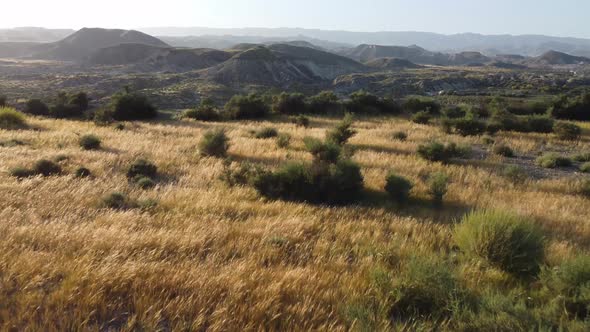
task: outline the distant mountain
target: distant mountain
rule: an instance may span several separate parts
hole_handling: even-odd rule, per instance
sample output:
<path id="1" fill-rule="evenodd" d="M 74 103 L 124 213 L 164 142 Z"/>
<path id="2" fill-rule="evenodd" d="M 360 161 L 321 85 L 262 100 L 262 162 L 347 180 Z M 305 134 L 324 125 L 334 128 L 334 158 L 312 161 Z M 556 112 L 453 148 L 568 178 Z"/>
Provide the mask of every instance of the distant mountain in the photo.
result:
<path id="1" fill-rule="evenodd" d="M 381 58 L 396 58 L 406 60 L 417 64 L 436 65 L 480 65 L 490 61 L 490 59 L 478 52 L 463 52 L 455 54 L 449 54 L 429 51 L 415 45 L 407 47 L 401 46 L 394 46 L 372 45 L 363 44 L 351 49 L 341 51 L 340 54 L 361 62 L 369 62 Z"/>
<path id="2" fill-rule="evenodd" d="M 246 50 L 235 55 L 230 59 L 203 72 L 203 77 L 228 85 L 256 84 L 274 86 L 288 86 L 295 83 L 315 83 L 332 80 L 338 76 L 354 72 L 362 72 L 367 69 L 362 64 L 347 58 L 330 53 L 306 47 L 301 47 L 284 44 L 276 44 L 267 46 L 258 46 Z"/>
<path id="3" fill-rule="evenodd" d="M 538 57 L 532 58 L 526 61 L 527 64 L 532 65 L 569 65 L 586 64 L 590 64 L 590 58 L 574 56 L 569 54 L 551 50 Z"/>
<path id="4" fill-rule="evenodd" d="M 383 70 L 394 70 L 410 68 L 418 68 L 423 67 L 407 60 L 403 59 L 387 57 L 385 58 L 380 58 L 366 62 L 365 65 L 369 67 L 378 69 Z"/>
<path id="5" fill-rule="evenodd" d="M 54 42 L 62 39 L 75 32 L 75 30 L 65 29 L 49 29 L 33 27 L 18 27 L 20 28 L 6 29 L 0 29 L 0 42 Z"/>
<path id="6" fill-rule="evenodd" d="M 438 52 L 456 53 L 464 51 L 477 51 L 489 56 L 500 54 L 518 54 L 526 56 L 538 56 L 550 50 L 554 50 L 580 56 L 590 56 L 590 39 L 559 37 L 536 35 L 486 35 L 470 33 L 447 35 L 425 32 L 358 32 L 292 28 L 279 28 L 275 29 L 263 28 L 220 29 L 196 27 L 192 28 L 182 28 L 169 27 L 165 28 L 144 28 L 139 30 L 153 35 L 178 37 L 183 36 L 207 36 L 220 39 L 235 38 L 248 38 L 252 39 L 273 38 L 283 39 L 296 37 L 300 40 L 306 40 L 327 49 L 334 49 L 338 47 L 329 47 L 307 39 L 312 39 L 348 45 L 373 44 L 390 46 L 394 45 L 409 46 L 414 44 L 426 49 Z M 259 40 L 250 42 L 260 43 L 264 41 Z"/>
<path id="7" fill-rule="evenodd" d="M 93 54 L 101 49 L 122 44 L 140 44 L 161 47 L 168 47 L 170 46 L 158 39 L 138 31 L 130 30 L 88 28 L 84 28 L 57 42 L 44 45 L 31 56 L 32 58 L 56 60 L 69 61 L 81 61 L 85 60 Z"/>

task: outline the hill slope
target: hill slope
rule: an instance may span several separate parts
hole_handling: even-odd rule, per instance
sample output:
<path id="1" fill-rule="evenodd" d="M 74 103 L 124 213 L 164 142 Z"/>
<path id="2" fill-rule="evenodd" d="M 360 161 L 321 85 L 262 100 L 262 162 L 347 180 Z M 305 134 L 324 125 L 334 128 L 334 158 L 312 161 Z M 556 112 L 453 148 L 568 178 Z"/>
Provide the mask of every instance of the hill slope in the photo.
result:
<path id="1" fill-rule="evenodd" d="M 574 56 L 572 55 L 556 51 L 548 51 L 542 55 L 531 59 L 525 62 L 531 65 L 563 65 L 586 64 L 590 64 L 590 58 Z"/>
<path id="2" fill-rule="evenodd" d="M 420 66 L 410 61 L 404 59 L 394 58 L 380 58 L 364 63 L 369 67 L 387 70 L 393 69 L 416 68 L 420 68 Z"/>
<path id="3" fill-rule="evenodd" d="M 275 44 L 268 46 L 257 46 L 237 54 L 227 61 L 204 72 L 204 77 L 226 84 L 234 85 L 239 84 L 286 85 L 297 82 L 302 83 L 312 83 L 320 81 L 331 80 L 341 75 L 353 72 L 357 72 L 366 70 L 365 66 L 348 58 L 314 49 L 283 44 Z"/>

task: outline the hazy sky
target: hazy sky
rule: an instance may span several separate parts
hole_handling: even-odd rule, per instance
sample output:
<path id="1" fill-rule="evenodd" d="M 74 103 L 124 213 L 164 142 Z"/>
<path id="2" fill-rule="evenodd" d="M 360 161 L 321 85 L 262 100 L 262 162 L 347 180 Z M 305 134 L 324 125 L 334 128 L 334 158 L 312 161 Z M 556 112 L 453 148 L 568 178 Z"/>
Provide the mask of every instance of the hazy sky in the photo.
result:
<path id="1" fill-rule="evenodd" d="M 0 27 L 37 26 L 56 28 L 104 27 L 115 28 L 128 28 L 172 26 L 243 27 L 293 27 L 366 31 L 426 31 L 442 33 L 475 32 L 489 34 L 544 34 L 562 36 L 590 37 L 588 18 L 590 11 L 590 1 L 584 0 L 363 0 L 157 0 L 2 0 L 2 15 Z"/>

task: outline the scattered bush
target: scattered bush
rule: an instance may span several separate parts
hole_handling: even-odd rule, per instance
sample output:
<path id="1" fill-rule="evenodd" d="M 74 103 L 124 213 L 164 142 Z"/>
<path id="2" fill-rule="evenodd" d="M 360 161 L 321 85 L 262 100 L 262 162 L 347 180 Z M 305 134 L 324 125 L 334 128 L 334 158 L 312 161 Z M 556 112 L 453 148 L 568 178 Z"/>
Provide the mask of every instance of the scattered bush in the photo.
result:
<path id="1" fill-rule="evenodd" d="M 572 161 L 568 158 L 559 155 L 555 153 L 546 153 L 536 159 L 536 164 L 541 167 L 545 168 L 549 168 L 568 167 L 572 166 Z"/>
<path id="2" fill-rule="evenodd" d="M 94 135 L 85 135 L 80 138 L 79 143 L 80 147 L 85 150 L 95 150 L 100 149 L 101 145 L 101 139 Z"/>
<path id="3" fill-rule="evenodd" d="M 142 177 L 153 178 L 157 177 L 157 166 L 151 162 L 145 159 L 138 159 L 129 166 L 127 173 L 127 178 L 131 180 L 136 180 Z"/>
<path id="4" fill-rule="evenodd" d="M 12 168 L 9 173 L 10 173 L 10 175 L 19 179 L 30 177 L 36 175 L 34 171 L 30 169 L 23 167 L 15 167 L 17 168 Z"/>
<path id="5" fill-rule="evenodd" d="M 580 167 L 580 171 L 586 173 L 590 173 L 590 162 L 585 162 L 587 163 L 583 163 Z"/>
<path id="6" fill-rule="evenodd" d="M 511 103 L 507 105 L 507 111 L 513 114 L 520 115 L 542 115 L 547 113 L 549 106 L 546 102 L 540 101 L 530 101 L 532 102 L 520 103 Z"/>
<path id="7" fill-rule="evenodd" d="M 456 133 L 462 136 L 472 136 L 481 135 L 486 132 L 487 126 L 485 122 L 478 120 L 474 118 L 459 118 L 461 119 L 456 119 L 452 121 L 451 125 Z"/>
<path id="8" fill-rule="evenodd" d="M 261 129 L 255 133 L 255 138 L 260 139 L 266 139 L 273 138 L 278 136 L 278 132 L 276 128 L 268 127 Z"/>
<path id="9" fill-rule="evenodd" d="M 214 103 L 211 99 L 205 97 L 197 108 L 185 111 L 182 116 L 188 118 L 200 121 L 208 122 L 212 122 L 221 120 L 221 115 Z"/>
<path id="10" fill-rule="evenodd" d="M 25 107 L 25 111 L 26 113 L 34 115 L 46 116 L 50 115 L 49 108 L 45 103 L 38 99 L 31 99 L 29 100 L 28 100 Z"/>
<path id="11" fill-rule="evenodd" d="M 135 180 L 137 181 L 134 181 L 137 186 L 142 189 L 149 189 L 155 187 L 156 183 L 155 182 L 152 178 L 148 177 L 140 176 L 140 177 Z"/>
<path id="12" fill-rule="evenodd" d="M 419 156 L 426 160 L 433 162 L 438 162 L 447 163 L 453 158 L 465 157 L 469 154 L 470 150 L 468 147 L 459 147 L 454 143 L 450 143 L 445 146 L 444 144 L 434 141 L 427 144 L 419 146 L 417 152 Z"/>
<path id="13" fill-rule="evenodd" d="M 315 161 L 321 162 L 336 163 L 339 159 L 341 155 L 342 151 L 342 147 L 338 144 L 329 140 L 324 142 L 318 139 L 309 137 L 304 137 L 304 143 L 307 151 L 311 153 Z"/>
<path id="14" fill-rule="evenodd" d="M 413 184 L 408 180 L 391 172 L 390 172 L 386 179 L 385 190 L 391 197 L 395 201 L 401 203 L 405 202 L 409 197 L 410 192 L 413 186 Z"/>
<path id="15" fill-rule="evenodd" d="M 528 174 L 524 168 L 514 165 L 509 165 L 504 168 L 502 172 L 502 176 L 503 176 L 511 181 L 512 183 L 517 184 L 521 184 L 525 182 L 528 178 Z"/>
<path id="16" fill-rule="evenodd" d="M 255 94 L 250 94 L 246 96 L 242 95 L 235 95 L 225 104 L 225 110 L 231 119 L 253 119 L 266 117 L 270 113 L 270 109 L 262 97 Z"/>
<path id="17" fill-rule="evenodd" d="M 466 117 L 467 113 L 462 107 L 456 106 L 450 106 L 443 109 L 442 114 L 446 117 L 450 119 L 454 119 Z"/>
<path id="18" fill-rule="evenodd" d="M 400 108 L 393 100 L 389 99 L 380 98 L 372 94 L 370 94 L 364 91 L 358 91 L 351 94 L 350 99 L 346 104 L 346 111 L 357 114 L 397 114 L 401 112 Z"/>
<path id="19" fill-rule="evenodd" d="M 91 175 L 91 171 L 87 168 L 83 167 L 79 167 L 75 172 L 75 177 L 79 178 L 83 178 L 90 177 Z"/>
<path id="20" fill-rule="evenodd" d="M 307 117 L 303 115 L 299 115 L 291 118 L 291 122 L 299 126 L 306 128 L 310 125 L 310 119 Z"/>
<path id="21" fill-rule="evenodd" d="M 547 116 L 540 116 L 529 116 L 522 118 L 525 123 L 523 126 L 524 130 L 529 132 L 544 133 L 551 133 L 554 129 L 555 121 L 551 118 Z"/>
<path id="22" fill-rule="evenodd" d="M 584 153 L 580 153 L 573 156 L 572 159 L 578 162 L 590 162 L 590 153 L 586 152 Z"/>
<path id="23" fill-rule="evenodd" d="M 567 312 L 570 317 L 580 320 L 587 320 L 590 315 L 590 256 L 586 255 L 581 255 L 572 259 L 565 260 L 561 265 L 551 271 L 547 271 L 543 274 L 541 279 L 543 284 L 552 292 L 560 295 L 559 298 L 563 303 L 562 308 Z"/>
<path id="24" fill-rule="evenodd" d="M 473 212 L 465 217 L 455 231 L 455 240 L 461 250 L 468 255 L 480 258 L 505 271 L 523 277 L 534 276 L 538 274 L 544 255 L 544 240 L 540 229 L 527 219 L 504 212 L 487 210 Z"/>
<path id="25" fill-rule="evenodd" d="M 356 134 L 355 130 L 351 129 L 353 122 L 353 118 L 351 114 L 347 114 L 341 122 L 334 128 L 326 133 L 326 139 L 331 142 L 341 145 L 346 144 L 350 138 Z"/>
<path id="26" fill-rule="evenodd" d="M 436 206 L 442 205 L 443 199 L 446 194 L 448 190 L 449 179 L 448 175 L 441 172 L 437 172 L 430 175 L 428 182 L 428 192 Z"/>
<path id="27" fill-rule="evenodd" d="M 495 144 L 493 148 L 493 153 L 500 156 L 509 158 L 513 158 L 515 156 L 513 150 L 508 146 L 504 144 Z"/>
<path id="28" fill-rule="evenodd" d="M 557 122 L 553 128 L 553 130 L 559 139 L 566 140 L 576 140 L 580 138 L 581 132 L 581 128 L 573 123 L 561 122 Z"/>
<path id="29" fill-rule="evenodd" d="M 114 122 L 113 113 L 111 110 L 104 108 L 103 109 L 99 109 L 94 112 L 93 116 L 93 120 L 96 125 L 100 126 L 104 126 Z"/>
<path id="30" fill-rule="evenodd" d="M 264 169 L 258 165 L 251 163 L 242 163 L 236 167 L 228 158 L 224 162 L 224 168 L 222 173 L 220 177 L 221 180 L 230 186 L 247 185 L 253 186 L 256 178 L 265 174 Z"/>
<path id="31" fill-rule="evenodd" d="M 291 141 L 291 137 L 289 134 L 283 133 L 284 134 L 279 134 L 276 141 L 278 149 L 279 148 L 285 148 L 289 147 Z"/>
<path id="32" fill-rule="evenodd" d="M 557 119 L 588 121 L 590 120 L 590 112 L 587 111 L 590 109 L 590 93 L 587 92 L 577 97 L 558 96 L 552 103 L 548 111 L 551 116 Z"/>
<path id="33" fill-rule="evenodd" d="M 302 114 L 307 112 L 307 106 L 305 100 L 305 95 L 298 93 L 293 93 L 291 94 L 284 92 L 274 98 L 273 104 L 272 108 L 275 113 L 283 114 L 292 115 Z"/>
<path id="34" fill-rule="evenodd" d="M 57 175 L 61 173 L 61 167 L 56 163 L 52 161 L 44 159 L 41 159 L 34 164 L 32 169 L 33 173 L 37 175 L 48 176 Z"/>
<path id="35" fill-rule="evenodd" d="M 427 124 L 429 123 L 431 119 L 431 115 L 429 112 L 425 111 L 419 111 L 413 115 L 411 119 L 414 123 L 423 124 Z"/>
<path id="36" fill-rule="evenodd" d="M 12 108 L 4 107 L 0 107 L 0 129 L 11 130 L 23 129 L 27 128 L 27 123 L 24 115 Z"/>
<path id="37" fill-rule="evenodd" d="M 408 137 L 407 133 L 400 131 L 396 132 L 392 135 L 392 136 L 394 140 L 402 141 L 406 141 Z"/>
<path id="38" fill-rule="evenodd" d="M 116 192 L 110 194 L 103 198 L 102 203 L 102 205 L 106 208 L 118 210 L 121 210 L 129 208 L 133 205 L 132 204 L 128 197 L 125 194 Z"/>
<path id="39" fill-rule="evenodd" d="M 134 93 L 127 92 L 116 94 L 112 99 L 111 105 L 112 119 L 119 121 L 144 120 L 156 118 L 158 114 L 157 110 L 149 101 L 146 96 Z"/>
<path id="40" fill-rule="evenodd" d="M 342 106 L 340 102 L 338 97 L 331 91 L 323 91 L 316 95 L 309 98 L 308 101 L 308 109 L 310 113 L 317 114 L 337 114 L 342 112 Z"/>
<path id="41" fill-rule="evenodd" d="M 425 111 L 431 114 L 435 115 L 440 113 L 440 106 L 437 102 L 432 99 L 428 98 L 422 98 L 414 97 L 408 99 L 404 102 L 402 106 L 403 110 L 411 114 L 422 111 Z"/>
<path id="42" fill-rule="evenodd" d="M 225 133 L 225 130 L 221 129 L 216 130 L 207 131 L 199 143 L 199 148 L 201 156 L 225 157 L 229 148 L 229 139 Z"/>

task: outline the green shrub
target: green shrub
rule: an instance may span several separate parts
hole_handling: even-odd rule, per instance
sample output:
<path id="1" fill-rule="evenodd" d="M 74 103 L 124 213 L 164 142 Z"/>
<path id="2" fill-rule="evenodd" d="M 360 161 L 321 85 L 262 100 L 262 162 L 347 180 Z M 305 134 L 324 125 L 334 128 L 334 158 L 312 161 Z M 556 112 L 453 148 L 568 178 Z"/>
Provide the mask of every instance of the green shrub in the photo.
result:
<path id="1" fill-rule="evenodd" d="M 326 133 L 326 139 L 331 142 L 341 145 L 346 144 L 350 138 L 356 134 L 355 130 L 351 129 L 353 122 L 353 117 L 351 114 L 347 114 L 340 123 L 336 125 L 337 126 Z"/>
<path id="2" fill-rule="evenodd" d="M 536 159 L 536 164 L 541 167 L 545 168 L 549 168 L 568 167 L 572 166 L 572 161 L 568 158 L 559 155 L 555 153 L 546 153 Z"/>
<path id="3" fill-rule="evenodd" d="M 89 109 L 89 99 L 88 95 L 84 92 L 80 92 L 69 96 L 68 104 L 71 105 L 75 105 L 81 113 Z"/>
<path id="4" fill-rule="evenodd" d="M 137 181 L 134 181 L 137 186 L 142 189 L 149 189 L 155 187 L 156 185 L 155 181 L 152 178 L 148 177 L 140 176 L 140 177 L 135 180 Z"/>
<path id="5" fill-rule="evenodd" d="M 425 111 L 419 111 L 413 115 L 411 119 L 414 123 L 423 124 L 427 124 L 429 123 L 431 119 L 431 115 L 429 112 Z"/>
<path id="6" fill-rule="evenodd" d="M 413 184 L 408 180 L 390 171 L 386 179 L 385 190 L 391 197 L 395 201 L 401 203 L 405 202 L 409 197 Z"/>
<path id="7" fill-rule="evenodd" d="M 389 312 L 389 316 L 392 321 L 411 320 L 428 317 L 433 319 L 437 319 L 450 316 L 455 312 L 465 296 L 465 292 L 461 289 L 454 272 L 449 267 L 450 263 L 434 258 L 412 258 L 402 270 L 391 292 L 391 306 Z"/>
<path id="8" fill-rule="evenodd" d="M 34 171 L 30 169 L 23 167 L 17 167 L 10 169 L 9 174 L 10 172 L 10 175 L 19 179 L 21 179 L 29 177 L 36 175 Z"/>
<path id="9" fill-rule="evenodd" d="M 298 93 L 293 93 L 291 94 L 284 92 L 274 98 L 272 108 L 275 113 L 283 114 L 292 115 L 302 114 L 307 112 L 307 105 L 305 101 L 305 95 Z"/>
<path id="10" fill-rule="evenodd" d="M 372 94 L 370 94 L 364 91 L 358 91 L 350 94 L 350 100 L 346 104 L 346 111 L 357 114 L 397 114 L 401 112 L 400 108 L 393 100 L 389 99 L 381 98 Z"/>
<path id="11" fill-rule="evenodd" d="M 93 115 L 93 120 L 96 125 L 100 126 L 104 126 L 114 122 L 113 114 L 112 110 L 106 109 L 107 108 L 103 108 L 95 111 Z"/>
<path id="12" fill-rule="evenodd" d="M 583 163 L 580 167 L 580 171 L 586 173 L 590 173 L 590 162 L 585 162 L 587 163 Z"/>
<path id="13" fill-rule="evenodd" d="M 552 103 L 548 111 L 551 116 L 557 119 L 575 120 L 582 121 L 590 121 L 590 112 L 587 111 L 590 109 L 590 93 L 586 92 L 578 96 L 573 97 L 561 96 L 557 97 Z"/>
<path id="14" fill-rule="evenodd" d="M 493 153 L 500 156 L 509 158 L 513 158 L 515 155 L 512 149 L 508 146 L 504 144 L 495 144 L 493 148 Z"/>
<path id="15" fill-rule="evenodd" d="M 61 173 L 61 167 L 56 163 L 52 161 L 44 159 L 40 159 L 42 160 L 38 160 L 33 166 L 32 169 L 34 173 L 40 175 L 44 176 L 48 176 L 57 175 Z"/>
<path id="16" fill-rule="evenodd" d="M 473 212 L 464 217 L 461 223 L 457 226 L 454 237 L 457 244 L 462 251 L 468 255 L 486 260 L 490 264 L 512 274 L 523 277 L 533 276 L 537 275 L 544 257 L 544 240 L 540 229 L 527 219 L 504 212 L 486 210 Z"/>
<path id="17" fill-rule="evenodd" d="M 83 167 L 79 167 L 75 172 L 75 177 L 79 178 L 83 178 L 90 177 L 91 175 L 91 171 L 87 168 Z"/>
<path id="18" fill-rule="evenodd" d="M 111 209 L 120 210 L 126 209 L 131 207 L 132 205 L 131 201 L 129 199 L 125 194 L 116 192 L 108 195 L 103 198 L 102 203 L 103 207 Z"/>
<path id="19" fill-rule="evenodd" d="M 559 294 L 563 302 L 563 308 L 571 318 L 582 320 L 588 319 L 590 315 L 590 256 L 586 255 L 581 255 L 572 259 L 565 260 L 561 265 L 554 269 L 543 274 L 541 279 L 543 284 L 554 293 Z"/>
<path id="20" fill-rule="evenodd" d="M 220 175 L 220 179 L 231 187 L 241 185 L 239 186 L 248 185 L 254 185 L 255 179 L 266 174 L 265 170 L 258 165 L 251 163 L 242 163 L 235 167 L 234 163 L 230 162 L 232 161 L 228 159 L 224 161 L 224 168 L 222 174 Z"/>
<path id="21" fill-rule="evenodd" d="M 507 165 L 503 170 L 501 175 L 508 179 L 513 183 L 516 184 L 520 184 L 525 182 L 528 178 L 528 174 L 525 169 L 519 166 L 513 165 Z"/>
<path id="22" fill-rule="evenodd" d="M 123 123 L 117 123 L 114 127 L 115 130 L 117 130 L 121 131 L 125 129 L 125 124 Z"/>
<path id="23" fill-rule="evenodd" d="M 49 116 L 60 119 L 68 118 L 81 117 L 83 114 L 77 105 L 65 104 L 57 104 L 50 107 L 49 112 Z"/>
<path id="24" fill-rule="evenodd" d="M 80 147 L 85 150 L 96 150 L 100 149 L 101 145 L 101 139 L 94 135 L 85 135 L 80 138 L 79 143 Z"/>
<path id="25" fill-rule="evenodd" d="M 304 142 L 306 150 L 311 153 L 315 161 L 321 162 L 336 163 L 339 159 L 342 153 L 342 147 L 338 144 L 331 141 L 322 141 L 318 139 L 310 137 L 305 137 Z"/>
<path id="26" fill-rule="evenodd" d="M 557 122 L 553 128 L 554 133 L 556 134 L 559 139 L 566 140 L 578 140 L 581 135 L 581 128 L 573 123 L 561 122 Z"/>
<path id="27" fill-rule="evenodd" d="M 141 177 L 154 178 L 157 176 L 157 166 L 151 162 L 145 159 L 138 159 L 132 163 L 128 169 L 127 174 L 126 173 L 128 179 L 135 180 Z"/>
<path id="28" fill-rule="evenodd" d="M 253 119 L 266 117 L 270 112 L 270 108 L 264 100 L 264 99 L 255 94 L 250 94 L 246 96 L 242 95 L 233 96 L 225 105 L 225 110 L 231 119 Z"/>
<path id="29" fill-rule="evenodd" d="M 446 117 L 450 119 L 454 119 L 466 117 L 467 113 L 462 107 L 458 106 L 450 106 L 443 109 L 442 114 Z"/>
<path id="30" fill-rule="evenodd" d="M 586 152 L 587 153 L 580 153 L 573 156 L 572 159 L 578 162 L 590 162 L 590 153 Z"/>
<path id="31" fill-rule="evenodd" d="M 392 136 L 394 140 L 402 141 L 406 141 L 408 137 L 407 133 L 400 131 L 396 132 L 392 135 Z"/>
<path id="32" fill-rule="evenodd" d="M 50 115 L 49 108 L 46 104 L 39 99 L 31 99 L 27 101 L 25 108 L 25 113 L 36 115 L 45 116 Z"/>
<path id="33" fill-rule="evenodd" d="M 11 130 L 23 129 L 27 128 L 27 123 L 24 115 L 12 108 L 4 107 L 0 107 L 0 129 Z"/>
<path id="34" fill-rule="evenodd" d="M 495 139 L 492 137 L 485 135 L 487 136 L 482 137 L 482 140 L 483 144 L 487 145 L 491 145 L 495 144 Z"/>
<path id="35" fill-rule="evenodd" d="M 273 138 L 278 136 L 278 132 L 276 128 L 268 127 L 261 129 L 255 133 L 255 138 L 260 139 L 266 139 Z"/>
<path id="36" fill-rule="evenodd" d="M 403 103 L 402 108 L 405 112 L 412 113 L 412 114 L 418 112 L 422 111 L 426 111 L 431 114 L 440 114 L 440 106 L 437 102 L 432 99 L 428 98 L 423 98 L 413 97 L 408 99 Z"/>
<path id="37" fill-rule="evenodd" d="M 158 116 L 157 110 L 144 95 L 134 93 L 127 92 L 123 93 L 120 93 L 113 96 L 111 104 L 112 118 L 118 121 L 143 120 L 152 119 Z"/>
<path id="38" fill-rule="evenodd" d="M 206 98 L 201 101 L 199 106 L 197 108 L 188 110 L 183 113 L 183 117 L 206 122 L 212 122 L 221 120 L 221 114 L 217 109 L 213 101 L 208 98 Z"/>
<path id="39" fill-rule="evenodd" d="M 417 152 L 419 156 L 426 160 L 433 162 L 438 162 L 447 163 L 453 158 L 466 157 L 470 152 L 470 147 L 459 147 L 454 143 L 450 143 L 446 145 L 435 141 L 434 141 L 427 144 L 419 145 Z"/>
<path id="40" fill-rule="evenodd" d="M 337 114 L 342 112 L 342 105 L 340 102 L 338 97 L 331 91 L 323 91 L 316 95 L 308 98 L 308 109 L 310 113 L 315 114 Z"/>
<path id="41" fill-rule="evenodd" d="M 0 96 L 0 107 L 6 107 L 7 105 L 7 97 L 5 96 Z"/>
<path id="42" fill-rule="evenodd" d="M 551 118 L 547 116 L 540 116 L 529 116 L 523 119 L 526 121 L 526 126 L 530 132 L 543 133 L 551 133 L 554 129 L 555 121 Z"/>
<path id="43" fill-rule="evenodd" d="M 310 123 L 310 119 L 307 117 L 303 115 L 297 115 L 299 116 L 291 117 L 291 122 L 297 125 L 305 128 L 309 127 Z"/>
<path id="44" fill-rule="evenodd" d="M 289 147 L 291 140 L 291 136 L 288 134 L 284 133 L 279 135 L 278 136 L 276 142 L 278 148 L 285 148 Z"/>
<path id="45" fill-rule="evenodd" d="M 199 148 L 201 156 L 225 157 L 229 148 L 229 139 L 225 133 L 225 130 L 221 129 L 216 130 L 207 131 L 199 143 Z"/>
<path id="46" fill-rule="evenodd" d="M 452 126 L 457 134 L 464 136 L 472 136 L 481 135 L 486 132 L 487 126 L 485 122 L 472 118 L 459 118 L 461 119 L 456 119 L 452 121 Z"/>
<path id="47" fill-rule="evenodd" d="M 435 205 L 439 206 L 442 204 L 444 196 L 445 196 L 448 190 L 449 179 L 448 175 L 441 172 L 437 172 L 430 175 L 428 182 L 428 193 L 432 198 Z"/>

